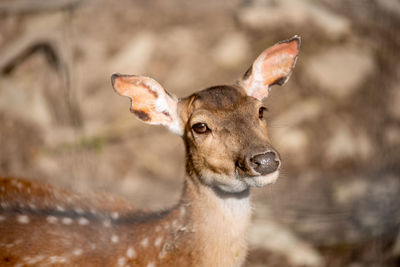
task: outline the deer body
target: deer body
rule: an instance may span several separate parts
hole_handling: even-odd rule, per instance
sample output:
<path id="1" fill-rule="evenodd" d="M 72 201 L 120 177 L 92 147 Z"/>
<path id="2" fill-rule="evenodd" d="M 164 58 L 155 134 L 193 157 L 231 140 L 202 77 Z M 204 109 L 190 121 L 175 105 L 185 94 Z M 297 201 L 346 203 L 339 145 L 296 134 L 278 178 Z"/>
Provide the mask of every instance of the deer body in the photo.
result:
<path id="1" fill-rule="evenodd" d="M 81 266 L 83 261 L 85 266 L 153 266 L 206 266 L 239 266 L 246 254 L 245 232 L 249 221 L 250 213 L 248 197 L 233 201 L 216 199 L 214 192 L 197 192 L 193 185 L 187 185 L 180 203 L 172 209 L 155 214 L 137 213 L 127 202 L 111 197 L 102 196 L 96 200 L 84 197 L 45 185 L 17 179 L 1 179 L 0 187 L 5 189 L 1 195 L 2 210 L 0 221 L 2 235 L 0 239 L 0 252 L 1 266 L 18 266 L 63 264 Z M 112 205 L 120 208 L 113 210 Z M 215 236 L 215 232 L 224 234 Z M 202 261 L 193 262 L 194 258 Z M 29 191 L 29 197 L 25 198 L 19 196 L 27 196 Z M 33 230 L 35 234 L 28 234 Z M 195 244 L 192 240 L 199 240 Z M 93 203 L 87 203 L 91 199 Z"/>
<path id="2" fill-rule="evenodd" d="M 275 181 L 279 174 L 280 162 L 279 157 L 270 144 L 266 124 L 262 117 L 264 109 L 260 100 L 267 96 L 270 86 L 277 83 L 282 84 L 290 74 L 297 58 L 300 38 L 295 37 L 287 41 L 279 43 L 263 52 L 243 78 L 238 84 L 212 87 L 178 100 L 170 95 L 155 81 L 146 77 L 114 74 L 112 78 L 113 87 L 118 93 L 131 98 L 131 111 L 140 119 L 147 123 L 164 125 L 183 137 L 186 150 L 186 171 L 184 188 L 180 202 L 169 210 L 153 213 L 137 212 L 129 202 L 105 195 L 82 196 L 47 185 L 18 179 L 0 179 L 0 266 L 7 266 L 219 266 L 242 266 L 247 254 L 246 232 L 250 221 L 249 187 L 254 186 L 263 186 Z"/>

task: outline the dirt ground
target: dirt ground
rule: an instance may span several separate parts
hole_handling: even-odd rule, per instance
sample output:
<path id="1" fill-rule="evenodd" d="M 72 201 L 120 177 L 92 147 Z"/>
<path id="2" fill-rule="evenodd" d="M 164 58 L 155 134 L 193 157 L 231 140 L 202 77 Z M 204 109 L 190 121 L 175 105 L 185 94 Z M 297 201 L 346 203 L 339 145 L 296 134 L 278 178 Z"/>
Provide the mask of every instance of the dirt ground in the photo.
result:
<path id="1" fill-rule="evenodd" d="M 155 209 L 172 205 L 179 198 L 184 171 L 184 149 L 182 141 L 162 127 L 145 125 L 129 113 L 129 101 L 116 95 L 111 88 L 110 77 L 113 72 L 151 76 L 176 96 L 185 96 L 196 90 L 214 85 L 235 82 L 264 48 L 297 34 L 302 37 L 301 53 L 289 82 L 283 87 L 275 86 L 266 101 L 272 142 L 283 157 L 283 173 L 276 184 L 252 191 L 255 210 L 249 236 L 251 249 L 246 266 L 400 266 L 400 52 L 400 2 L 390 0 L 340 1 L 284 0 L 183 1 L 105 0 L 46 1 L 2 0 L 0 6 L 0 175 L 42 180 L 77 192 L 104 191 L 123 196 L 142 208 Z"/>

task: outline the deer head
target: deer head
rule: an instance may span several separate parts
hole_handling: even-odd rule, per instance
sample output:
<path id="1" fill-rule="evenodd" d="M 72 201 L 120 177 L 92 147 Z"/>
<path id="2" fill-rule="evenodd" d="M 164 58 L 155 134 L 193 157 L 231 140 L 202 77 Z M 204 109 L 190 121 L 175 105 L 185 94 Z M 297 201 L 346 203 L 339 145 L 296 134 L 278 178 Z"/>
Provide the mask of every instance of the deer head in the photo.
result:
<path id="1" fill-rule="evenodd" d="M 118 94 L 129 97 L 131 101 L 131 112 L 144 123 L 163 125 L 183 138 L 187 154 L 187 173 L 197 179 L 200 183 L 225 192 L 233 193 L 245 191 L 252 186 L 260 187 L 275 181 L 278 177 L 281 164 L 279 155 L 269 141 L 267 124 L 262 115 L 267 110 L 261 101 L 267 97 L 271 87 L 276 84 L 283 85 L 288 79 L 295 65 L 300 45 L 300 38 L 296 36 L 288 40 L 279 43 L 267 49 L 259 55 L 252 65 L 241 79 L 233 85 L 216 86 L 199 91 L 185 98 L 177 98 L 168 93 L 159 83 L 148 77 L 117 74 L 112 74 L 112 85 Z"/>

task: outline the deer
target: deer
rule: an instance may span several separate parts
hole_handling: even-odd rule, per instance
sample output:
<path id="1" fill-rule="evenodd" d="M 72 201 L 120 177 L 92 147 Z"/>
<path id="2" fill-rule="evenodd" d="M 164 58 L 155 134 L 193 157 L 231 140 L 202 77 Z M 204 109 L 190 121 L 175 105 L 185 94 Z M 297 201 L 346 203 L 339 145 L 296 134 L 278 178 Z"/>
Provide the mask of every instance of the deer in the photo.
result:
<path id="1" fill-rule="evenodd" d="M 241 266 L 245 263 L 248 247 L 246 238 L 251 216 L 250 188 L 267 186 L 278 179 L 281 166 L 280 154 L 271 145 L 264 113 L 266 109 L 262 101 L 268 94 L 273 85 L 283 85 L 289 78 L 295 65 L 300 47 L 300 36 L 295 36 L 287 40 L 279 42 L 261 53 L 241 78 L 233 84 L 209 87 L 182 98 L 178 98 L 169 93 L 156 81 L 150 77 L 114 73 L 111 77 L 112 88 L 120 95 L 129 98 L 131 112 L 144 123 L 164 126 L 174 133 L 182 137 L 186 153 L 186 169 L 181 197 L 178 203 L 169 209 L 153 212 L 137 211 L 129 201 L 108 195 L 97 193 L 82 195 L 44 183 L 14 178 L 0 178 L 0 266 L 144 266 L 148 267 L 173 266 Z"/>

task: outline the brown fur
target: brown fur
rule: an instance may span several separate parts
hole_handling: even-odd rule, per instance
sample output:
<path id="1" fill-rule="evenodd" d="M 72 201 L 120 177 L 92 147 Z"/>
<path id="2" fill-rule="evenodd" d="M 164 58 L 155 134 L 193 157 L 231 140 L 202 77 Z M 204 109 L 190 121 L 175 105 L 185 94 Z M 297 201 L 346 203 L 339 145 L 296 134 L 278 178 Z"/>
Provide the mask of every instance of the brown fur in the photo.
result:
<path id="1" fill-rule="evenodd" d="M 193 172 L 199 176 L 210 176 L 208 175 L 201 175 L 205 172 L 212 173 L 220 175 L 222 180 L 212 182 L 219 182 L 223 183 L 225 179 L 222 176 L 230 177 L 230 179 L 235 176 L 236 164 L 240 164 L 245 165 L 245 158 L 250 154 L 255 154 L 272 149 L 268 136 L 268 131 L 266 121 L 258 119 L 258 110 L 263 104 L 252 97 L 247 96 L 241 88 L 236 86 L 218 86 L 203 90 L 181 101 L 181 119 L 187 123 L 184 126 L 187 133 L 184 137 L 186 146 L 187 154 L 191 157 L 187 160 L 189 173 Z M 206 135 L 195 138 L 194 133 L 189 128 L 197 122 L 205 122 L 212 130 L 212 136 Z"/>

